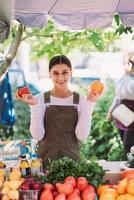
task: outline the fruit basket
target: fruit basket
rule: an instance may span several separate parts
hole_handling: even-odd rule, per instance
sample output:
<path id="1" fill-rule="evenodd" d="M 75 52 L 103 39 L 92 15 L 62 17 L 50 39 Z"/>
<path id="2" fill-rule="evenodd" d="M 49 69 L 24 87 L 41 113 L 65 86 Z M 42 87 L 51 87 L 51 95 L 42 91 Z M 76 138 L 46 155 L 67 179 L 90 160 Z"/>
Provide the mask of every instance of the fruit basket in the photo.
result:
<path id="1" fill-rule="evenodd" d="M 20 188 L 19 193 L 19 200 L 39 200 L 40 192 L 40 190 L 21 190 Z"/>

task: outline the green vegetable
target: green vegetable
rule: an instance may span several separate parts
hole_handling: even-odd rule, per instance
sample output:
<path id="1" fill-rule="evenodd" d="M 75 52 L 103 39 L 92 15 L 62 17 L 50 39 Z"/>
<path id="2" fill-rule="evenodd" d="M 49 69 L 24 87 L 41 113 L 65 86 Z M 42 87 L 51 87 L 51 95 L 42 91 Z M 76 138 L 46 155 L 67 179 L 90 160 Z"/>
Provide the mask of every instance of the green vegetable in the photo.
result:
<path id="1" fill-rule="evenodd" d="M 105 172 L 101 166 L 99 166 L 97 162 L 93 160 L 87 161 L 88 160 L 83 160 L 75 161 L 69 158 L 66 157 L 50 162 L 50 164 L 46 166 L 46 170 L 48 170 L 47 178 L 47 182 L 51 183 L 62 182 L 63 182 L 66 177 L 69 176 L 73 176 L 76 178 L 82 176 L 83 176 L 92 184 L 97 187 L 98 185 L 102 183 L 102 180 Z"/>

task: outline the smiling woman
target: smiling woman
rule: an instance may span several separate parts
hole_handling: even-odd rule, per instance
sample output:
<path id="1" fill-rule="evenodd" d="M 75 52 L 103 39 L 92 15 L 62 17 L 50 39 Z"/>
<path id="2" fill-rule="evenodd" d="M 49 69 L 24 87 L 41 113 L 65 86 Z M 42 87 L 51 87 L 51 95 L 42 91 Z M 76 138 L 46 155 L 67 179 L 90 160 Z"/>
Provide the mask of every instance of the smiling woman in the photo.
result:
<path id="1" fill-rule="evenodd" d="M 67 156 L 75 160 L 79 159 L 79 142 L 86 140 L 88 136 L 90 131 L 92 114 L 94 107 L 96 101 L 100 94 L 93 91 L 89 91 L 87 98 L 82 95 L 70 90 L 68 84 L 70 81 L 72 74 L 72 66 L 70 61 L 67 57 L 63 55 L 59 55 L 52 58 L 49 63 L 49 75 L 53 82 L 53 86 L 51 90 L 34 96 L 30 93 L 28 94 L 24 94 L 20 97 L 17 90 L 16 96 L 18 99 L 30 105 L 31 113 L 31 121 L 30 128 L 32 136 L 38 141 L 38 148 L 37 153 L 43 160 L 44 166 L 50 161 Z"/>

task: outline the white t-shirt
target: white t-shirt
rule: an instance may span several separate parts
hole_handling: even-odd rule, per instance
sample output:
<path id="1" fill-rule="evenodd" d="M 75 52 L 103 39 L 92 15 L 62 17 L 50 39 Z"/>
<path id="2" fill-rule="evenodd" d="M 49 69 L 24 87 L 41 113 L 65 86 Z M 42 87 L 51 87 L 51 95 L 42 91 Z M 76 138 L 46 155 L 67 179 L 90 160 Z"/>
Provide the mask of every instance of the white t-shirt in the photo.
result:
<path id="1" fill-rule="evenodd" d="M 76 136 L 79 141 L 85 141 L 87 138 L 90 132 L 91 126 L 91 122 L 92 114 L 94 109 L 95 103 L 88 100 L 82 95 L 80 93 L 79 104 L 77 105 L 78 115 L 78 120 L 75 131 Z M 46 107 L 47 104 L 44 101 L 44 93 L 41 93 L 37 95 L 36 96 L 38 100 L 38 104 L 36 105 L 30 105 L 31 115 L 30 128 L 31 134 L 35 140 L 39 141 L 43 139 L 45 135 L 44 122 L 44 118 Z M 73 95 L 69 97 L 65 98 L 58 98 L 50 95 L 50 101 L 49 105 L 54 105 L 67 106 L 74 105 L 73 102 Z"/>
<path id="2" fill-rule="evenodd" d="M 124 75 L 120 80 L 117 85 L 116 88 L 116 92 L 115 90 L 116 96 L 117 97 L 115 98 L 122 99 L 134 100 L 134 77 L 133 77 L 129 75 Z"/>

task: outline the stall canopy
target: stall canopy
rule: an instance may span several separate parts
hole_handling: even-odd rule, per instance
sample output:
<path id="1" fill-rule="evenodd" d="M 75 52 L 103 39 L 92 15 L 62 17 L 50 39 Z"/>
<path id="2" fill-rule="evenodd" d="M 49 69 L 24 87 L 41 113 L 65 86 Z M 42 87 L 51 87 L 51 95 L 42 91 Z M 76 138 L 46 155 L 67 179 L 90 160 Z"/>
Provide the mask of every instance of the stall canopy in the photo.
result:
<path id="1" fill-rule="evenodd" d="M 46 26 L 47 20 L 48 15 L 52 17 L 55 21 L 64 26 L 68 26 L 72 29 L 99 28 L 107 27 L 111 26 L 114 14 L 117 13 L 120 15 L 123 24 L 127 26 L 134 26 L 134 0 L 14 0 L 14 8 L 13 13 L 15 18 L 20 20 L 22 22 L 27 26 L 33 27 L 37 27 L 41 28 Z"/>
<path id="2" fill-rule="evenodd" d="M 69 29 L 78 30 L 92 28 L 102 28 L 111 26 L 113 19 L 114 14 L 116 13 L 120 15 L 122 22 L 125 26 L 129 26 L 134 27 L 134 0 L 4 0 L 0 0 L 0 35 L 7 37 L 6 36 L 9 31 L 9 23 L 12 19 L 16 19 L 23 23 L 25 26 L 42 28 L 46 26 L 48 20 L 48 16 L 51 16 L 54 20 L 56 22 L 63 26 L 71 27 Z M 2 33 L 2 27 L 4 28 Z"/>

